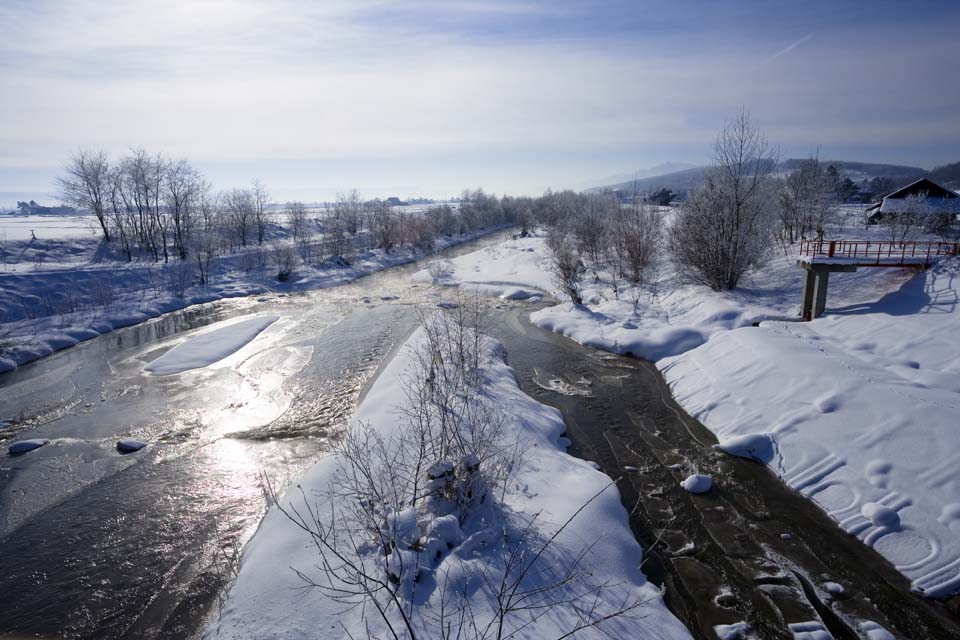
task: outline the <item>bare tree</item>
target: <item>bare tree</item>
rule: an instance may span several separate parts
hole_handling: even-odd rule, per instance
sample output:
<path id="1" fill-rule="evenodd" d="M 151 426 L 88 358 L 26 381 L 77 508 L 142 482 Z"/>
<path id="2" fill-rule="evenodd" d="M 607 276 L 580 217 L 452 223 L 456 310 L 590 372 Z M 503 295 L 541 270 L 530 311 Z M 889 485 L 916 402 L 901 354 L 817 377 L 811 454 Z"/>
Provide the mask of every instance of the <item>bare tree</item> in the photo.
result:
<path id="1" fill-rule="evenodd" d="M 267 215 L 266 208 L 270 197 L 264 185 L 258 180 L 254 180 L 251 191 L 253 210 L 253 217 L 257 232 L 258 245 L 262 245 L 265 239 L 267 224 Z"/>
<path id="2" fill-rule="evenodd" d="M 99 223 L 104 238 L 108 243 L 111 239 L 108 221 L 108 205 L 111 170 L 107 155 L 104 151 L 92 152 L 79 150 L 68 162 L 64 168 L 64 175 L 56 179 L 63 200 L 73 206 L 93 212 Z"/>
<path id="3" fill-rule="evenodd" d="M 371 225 L 374 231 L 379 247 L 380 245 L 388 254 L 401 238 L 401 233 L 400 222 L 397 215 L 392 211 L 390 206 L 379 200 L 374 200 L 369 203 Z"/>
<path id="4" fill-rule="evenodd" d="M 363 205 L 359 193 L 355 189 L 345 193 L 338 193 L 336 202 L 334 206 L 335 213 L 335 217 L 343 226 L 345 232 L 354 235 L 362 231 L 363 227 Z"/>
<path id="5" fill-rule="evenodd" d="M 222 202 L 229 217 L 229 221 L 238 241 L 241 246 L 246 247 L 248 242 L 247 237 L 254 222 L 255 210 L 254 194 L 249 190 L 243 189 L 233 189 L 221 195 Z"/>
<path id="6" fill-rule="evenodd" d="M 164 192 L 165 206 L 170 218 L 173 234 L 174 248 L 181 260 L 186 260 L 188 256 L 189 237 L 193 229 L 200 204 L 201 192 L 205 185 L 200 174 L 185 159 L 166 164 L 164 179 Z"/>
<path id="7" fill-rule="evenodd" d="M 763 265 L 773 242 L 773 197 L 770 178 L 776 164 L 775 152 L 744 110 L 725 126 L 714 146 L 715 167 L 708 171 L 703 185 L 699 187 L 680 210 L 670 229 L 670 248 L 675 261 L 688 278 L 717 290 L 734 289 L 745 272 Z"/>

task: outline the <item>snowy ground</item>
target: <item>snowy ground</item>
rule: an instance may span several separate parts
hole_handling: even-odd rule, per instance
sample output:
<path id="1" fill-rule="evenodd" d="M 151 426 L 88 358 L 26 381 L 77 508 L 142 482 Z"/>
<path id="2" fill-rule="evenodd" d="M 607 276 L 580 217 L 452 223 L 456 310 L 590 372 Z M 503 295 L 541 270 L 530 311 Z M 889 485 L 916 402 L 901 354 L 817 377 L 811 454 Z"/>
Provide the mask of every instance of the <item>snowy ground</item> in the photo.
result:
<path id="1" fill-rule="evenodd" d="M 100 234 L 98 222 L 93 215 L 28 215 L 0 213 L 0 243 L 29 240 L 34 237 L 41 241 L 72 238 L 94 238 Z"/>
<path id="2" fill-rule="evenodd" d="M 943 262 L 918 276 L 906 269 L 867 269 L 831 277 L 826 316 L 811 323 L 797 323 L 802 275 L 793 255 L 778 255 L 767 269 L 751 277 L 734 293 L 720 293 L 682 282 L 665 266 L 651 285 L 616 299 L 608 283 L 587 272 L 583 306 L 565 303 L 533 313 L 533 322 L 589 346 L 655 360 L 683 407 L 720 437 L 755 436 L 745 440 L 785 482 L 815 501 L 845 529 L 889 559 L 923 594 L 939 597 L 960 591 L 960 445 L 955 430 L 960 398 L 960 267 L 957 260 Z M 446 278 L 450 283 L 478 284 L 495 296 L 523 286 L 555 294 L 542 238 L 505 242 L 500 248 L 453 259 Z"/>
<path id="3" fill-rule="evenodd" d="M 490 385 L 486 391 L 508 417 L 504 439 L 524 443 L 524 464 L 508 483 L 499 512 L 461 523 L 463 529 L 442 537 L 450 545 L 437 553 L 438 563 L 419 584 L 423 625 L 429 614 L 437 614 L 443 594 L 435 584 L 445 579 L 447 588 L 465 592 L 476 620 L 486 620 L 492 612 L 491 585 L 477 578 L 487 571 L 495 572 L 503 557 L 503 532 L 515 518 L 526 519 L 538 513 L 533 532 L 525 538 L 529 553 L 538 547 L 533 542 L 553 533 L 596 493 L 600 495 L 565 528 L 544 556 L 544 566 L 567 562 L 584 550 L 587 554 L 584 564 L 598 580 L 610 585 L 600 592 L 599 611 L 616 607 L 626 600 L 639 599 L 645 604 L 628 617 L 613 619 L 579 633 L 576 637 L 638 637 L 676 639 L 690 636 L 664 606 L 658 590 L 646 581 L 641 571 L 642 552 L 629 529 L 627 515 L 610 480 L 586 462 L 566 454 L 559 440 L 565 428 L 559 412 L 536 402 L 521 391 L 499 345 L 490 340 L 483 353 L 484 370 Z M 227 598 L 219 619 L 205 632 L 204 638 L 312 638 L 320 635 L 362 637 L 388 637 L 388 633 L 372 608 L 348 607 L 315 590 L 303 592 L 304 582 L 291 568 L 317 579 L 322 573 L 318 567 L 319 557 L 308 536 L 273 507 L 244 551 L 239 575 Z M 424 335 L 418 331 L 380 375 L 359 408 L 350 428 L 366 423 L 387 439 L 401 421 L 400 408 L 410 402 L 403 386 L 414 360 L 412 348 Z M 304 507 L 304 495 L 315 502 L 318 515 L 340 507 L 328 491 L 341 461 L 333 454 L 315 465 L 299 482 L 305 493 L 293 487 L 280 500 L 281 505 Z M 517 620 L 535 619 L 517 637 L 559 637 L 577 622 L 573 607 L 565 606 L 550 610 L 548 615 L 519 614 Z M 565 585 L 564 597 L 573 595 L 584 583 Z M 534 583 L 547 575 L 531 572 Z M 438 637 L 422 630 L 417 636 Z"/>
<path id="4" fill-rule="evenodd" d="M 184 307 L 225 298 L 255 295 L 270 291 L 293 292 L 341 285 L 382 269 L 416 260 L 423 256 L 412 250 L 396 249 L 389 254 L 380 249 L 360 251 L 348 264 L 301 265 L 288 282 L 279 283 L 267 247 L 262 252 L 250 247 L 245 253 L 221 258 L 214 268 L 210 284 L 202 286 L 195 284 L 192 271 L 183 269 L 178 260 L 166 265 L 149 261 L 126 262 L 95 239 L 72 238 L 67 240 L 29 241 L 7 246 L 7 253 L 21 256 L 14 271 L 9 264 L 0 269 L 0 372 L 121 327 L 132 325 Z M 435 250 L 441 250 L 475 238 L 486 232 L 437 239 Z"/>

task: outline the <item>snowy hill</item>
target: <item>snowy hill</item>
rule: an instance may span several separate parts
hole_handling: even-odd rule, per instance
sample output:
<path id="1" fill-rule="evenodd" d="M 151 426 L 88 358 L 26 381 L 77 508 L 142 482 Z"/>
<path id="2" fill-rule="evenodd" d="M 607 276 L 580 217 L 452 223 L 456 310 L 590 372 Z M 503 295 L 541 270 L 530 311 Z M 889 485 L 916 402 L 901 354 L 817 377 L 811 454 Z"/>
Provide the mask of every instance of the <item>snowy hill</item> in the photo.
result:
<path id="1" fill-rule="evenodd" d="M 589 192 L 600 192 L 608 190 L 626 190 L 631 191 L 635 188 L 639 191 L 647 191 L 666 188 L 682 194 L 702 181 L 706 167 L 693 167 L 681 170 L 654 176 L 644 177 L 635 180 L 632 176 L 625 180 L 603 184 L 586 190 Z M 928 172 L 921 168 L 902 165 L 882 164 L 840 160 L 821 160 L 825 164 L 833 164 L 843 169 L 851 180 L 857 183 L 878 177 L 892 179 L 899 187 L 920 177 L 926 176 Z M 802 159 L 788 159 L 778 163 L 775 173 L 788 173 L 797 168 Z"/>

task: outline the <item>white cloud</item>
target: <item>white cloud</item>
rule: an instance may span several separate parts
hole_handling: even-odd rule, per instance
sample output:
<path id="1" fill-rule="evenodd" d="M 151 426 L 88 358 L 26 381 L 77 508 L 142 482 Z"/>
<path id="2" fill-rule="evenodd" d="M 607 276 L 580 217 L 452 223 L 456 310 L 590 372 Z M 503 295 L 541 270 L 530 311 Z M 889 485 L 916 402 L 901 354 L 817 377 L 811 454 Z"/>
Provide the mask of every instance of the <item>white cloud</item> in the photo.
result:
<path id="1" fill-rule="evenodd" d="M 137 145 L 209 162 L 251 161 L 260 158 L 319 159 L 444 155 L 502 151 L 507 165 L 511 153 L 541 153 L 540 184 L 548 183 L 551 169 L 569 175 L 573 167 L 550 167 L 550 151 L 584 154 L 580 172 L 596 175 L 632 167 L 601 167 L 603 154 L 674 144 L 704 156 L 723 118 L 746 104 L 767 129 L 770 139 L 781 144 L 854 143 L 942 140 L 945 131 L 959 140 L 954 109 L 958 104 L 955 36 L 949 31 L 900 25 L 895 32 L 847 33 L 836 31 L 803 37 L 766 60 L 769 44 L 701 34 L 648 34 L 635 38 L 569 37 L 475 41 L 426 25 L 368 19 L 392 3 L 351 1 L 312 3 L 219 0 L 215 2 L 65 3 L 61 5 L 5 5 L 0 12 L 8 36 L 0 39 L 0 166 L 56 166 L 76 147 L 102 147 L 116 154 Z M 512 18 L 552 9 L 552 5 L 508 5 L 494 2 L 459 5 L 458 9 Z M 501 184 L 516 185 L 516 175 L 502 175 Z M 437 167 L 437 175 L 449 175 L 449 167 Z M 420 10 L 442 5 L 420 2 Z M 479 174 L 497 179 L 493 169 Z"/>

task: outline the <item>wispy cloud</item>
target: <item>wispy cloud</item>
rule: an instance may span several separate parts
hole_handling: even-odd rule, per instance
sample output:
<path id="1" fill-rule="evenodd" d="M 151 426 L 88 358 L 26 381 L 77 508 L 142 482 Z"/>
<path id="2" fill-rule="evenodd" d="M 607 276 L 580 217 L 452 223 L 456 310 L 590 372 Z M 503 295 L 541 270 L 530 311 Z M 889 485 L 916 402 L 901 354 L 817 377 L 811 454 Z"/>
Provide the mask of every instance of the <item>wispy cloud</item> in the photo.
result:
<path id="1" fill-rule="evenodd" d="M 670 160 L 703 161 L 719 125 L 742 105 L 748 105 L 775 142 L 803 154 L 809 144 L 829 155 L 856 148 L 861 158 L 933 163 L 946 160 L 944 148 L 960 145 L 960 73 L 956 38 L 949 21 L 922 8 L 906 18 L 879 1 L 867 18 L 844 20 L 863 8 L 836 1 L 828 14 L 816 2 L 784 5 L 747 0 L 742 3 L 659 3 L 566 1 L 514 3 L 504 1 L 446 2 L 235 0 L 106 3 L 78 2 L 6 2 L 0 5 L 0 71 L 0 190 L 18 190 L 2 167 L 56 167 L 77 147 L 99 147 L 116 154 L 138 144 L 222 168 L 244 166 L 234 180 L 247 181 L 255 164 L 297 162 L 300 183 L 341 181 L 342 186 L 409 184 L 444 194 L 480 181 L 492 189 L 532 192 Z M 908 134 L 914 156 L 898 159 L 888 154 Z M 925 87 L 920 101 L 915 91 L 893 90 L 891 85 Z"/>

